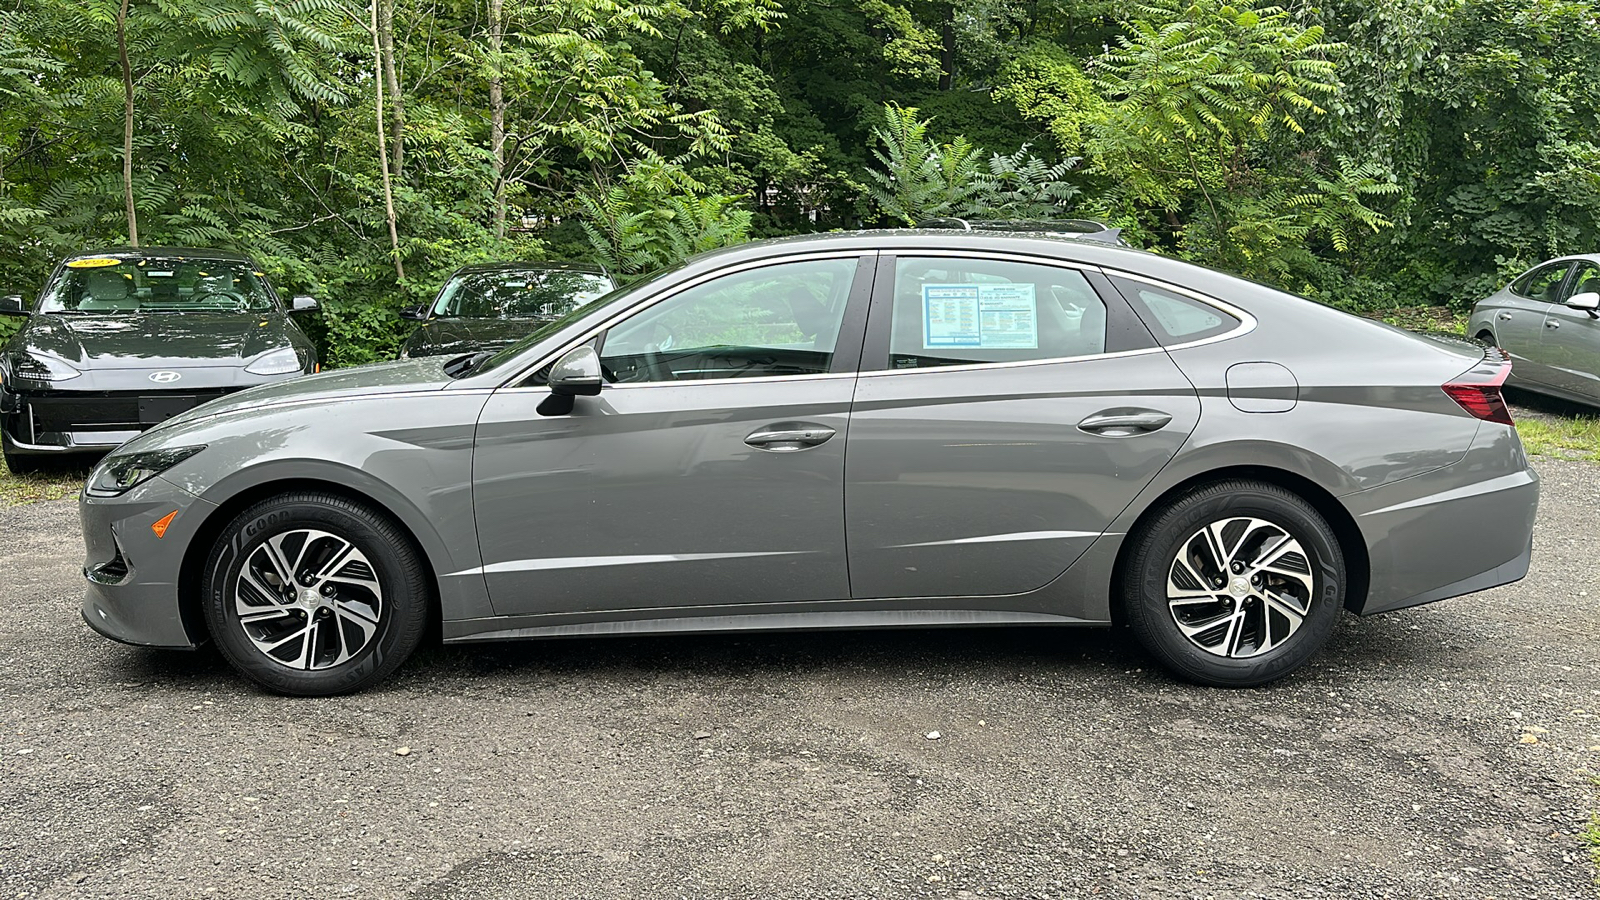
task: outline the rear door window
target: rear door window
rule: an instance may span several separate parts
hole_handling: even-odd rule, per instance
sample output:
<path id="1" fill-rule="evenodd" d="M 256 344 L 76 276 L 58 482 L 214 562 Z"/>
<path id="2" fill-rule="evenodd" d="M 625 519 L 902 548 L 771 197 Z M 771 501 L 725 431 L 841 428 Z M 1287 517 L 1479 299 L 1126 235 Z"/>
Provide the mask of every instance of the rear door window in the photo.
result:
<path id="1" fill-rule="evenodd" d="M 1563 262 L 1540 267 L 1516 280 L 1511 286 L 1512 293 L 1525 298 L 1548 303 L 1561 303 L 1560 290 L 1570 264 Z"/>
<path id="2" fill-rule="evenodd" d="M 908 257 L 896 259 L 889 348 L 889 368 L 903 369 L 1042 360 L 1100 355 L 1106 351 L 1108 309 L 1081 272 L 1071 268 L 1001 259 Z"/>

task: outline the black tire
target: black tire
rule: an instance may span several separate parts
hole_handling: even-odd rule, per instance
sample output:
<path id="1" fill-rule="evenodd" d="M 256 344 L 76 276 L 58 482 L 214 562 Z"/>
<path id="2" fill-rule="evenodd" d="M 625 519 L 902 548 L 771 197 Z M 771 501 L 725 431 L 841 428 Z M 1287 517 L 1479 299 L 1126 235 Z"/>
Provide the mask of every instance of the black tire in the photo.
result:
<path id="1" fill-rule="evenodd" d="M 33 474 L 41 470 L 42 466 L 40 459 L 26 455 L 7 452 L 3 452 L 4 461 L 6 466 L 13 475 L 21 476 Z"/>
<path id="2" fill-rule="evenodd" d="M 293 492 L 264 500 L 245 510 L 224 528 L 211 552 L 203 587 L 204 611 L 210 633 L 223 655 L 240 673 L 274 692 L 301 696 L 327 696 L 359 691 L 387 677 L 417 649 L 428 625 L 432 587 L 411 537 L 385 515 L 343 497 L 319 492 Z M 284 559 L 299 550 L 290 567 L 308 575 L 315 570 L 339 576 L 362 575 L 359 564 L 367 565 L 377 590 L 356 584 L 367 579 L 339 578 L 337 583 L 310 576 L 289 587 L 271 574 L 272 550 L 266 543 L 276 537 Z M 323 608 L 306 608 L 288 598 L 318 593 L 309 580 L 332 592 Z M 272 656 L 256 642 L 269 643 L 298 627 L 303 634 L 298 643 L 292 638 Z M 240 605 L 262 611 L 247 624 L 241 620 Z M 279 597 L 263 594 L 259 586 L 283 591 Z M 349 551 L 337 550 L 340 541 L 352 545 Z M 284 659 L 302 649 L 299 660 Z M 250 565 L 250 579 L 240 578 Z"/>
<path id="3" fill-rule="evenodd" d="M 1336 536 L 1325 520 L 1310 504 L 1289 490 L 1263 482 L 1228 480 L 1202 485 L 1171 502 L 1130 537 L 1132 551 L 1122 575 L 1122 603 L 1127 623 L 1142 645 L 1172 672 L 1192 682 L 1217 687 L 1251 687 L 1277 680 L 1301 667 L 1328 642 L 1343 606 L 1346 581 L 1345 561 Z M 1218 558 L 1212 546 L 1226 547 L 1234 539 L 1242 569 L 1209 567 L 1208 560 Z M 1270 569 L 1254 568 L 1290 538 L 1298 542 L 1304 573 L 1292 550 Z M 1217 541 L 1210 541 L 1203 530 L 1229 520 Z M 1303 613 L 1298 623 L 1283 611 L 1287 605 Z M 1191 639 L 1179 625 L 1180 616 L 1191 630 L 1203 629 Z M 1264 590 L 1251 587 L 1249 578 L 1260 576 Z M 1215 571 L 1220 580 L 1196 581 Z M 1169 577 L 1173 581 L 1175 600 L 1169 598 Z M 1178 560 L 1180 549 L 1186 555 L 1182 567 Z M 1220 636 L 1216 646 L 1201 646 Z M 1216 594 L 1208 603 L 1203 594 Z"/>

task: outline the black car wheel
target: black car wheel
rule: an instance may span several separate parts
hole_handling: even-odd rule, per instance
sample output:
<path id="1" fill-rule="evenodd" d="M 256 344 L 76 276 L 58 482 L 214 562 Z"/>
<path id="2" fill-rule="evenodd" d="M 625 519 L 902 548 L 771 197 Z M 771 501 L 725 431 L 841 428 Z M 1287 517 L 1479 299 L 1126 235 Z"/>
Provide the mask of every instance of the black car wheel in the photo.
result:
<path id="1" fill-rule="evenodd" d="M 210 631 L 225 657 L 243 674 L 272 690 L 293 695 L 324 696 L 357 691 L 391 674 L 418 646 L 425 632 L 430 588 L 423 565 L 408 536 L 387 517 L 340 496 L 299 491 L 265 500 L 244 511 L 225 528 L 213 549 L 206 571 L 205 612 Z"/>
<path id="2" fill-rule="evenodd" d="M 12 474 L 21 476 L 37 472 L 42 467 L 39 458 L 3 451 L 4 463 Z"/>
<path id="3" fill-rule="evenodd" d="M 1232 480 L 1202 486 L 1174 501 L 1134 535 L 1122 585 L 1125 618 L 1140 642 L 1168 668 L 1188 680 L 1219 687 L 1247 687 L 1274 681 L 1300 667 L 1328 641 L 1343 604 L 1346 568 L 1337 538 L 1321 515 L 1300 497 L 1282 488 L 1261 482 Z"/>

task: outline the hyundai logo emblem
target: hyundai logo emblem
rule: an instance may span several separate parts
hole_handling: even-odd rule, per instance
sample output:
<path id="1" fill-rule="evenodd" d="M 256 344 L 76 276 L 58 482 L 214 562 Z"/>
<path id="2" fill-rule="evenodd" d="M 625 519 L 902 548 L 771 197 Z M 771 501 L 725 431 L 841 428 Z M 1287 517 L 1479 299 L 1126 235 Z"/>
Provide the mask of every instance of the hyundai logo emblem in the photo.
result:
<path id="1" fill-rule="evenodd" d="M 158 371 L 149 375 L 149 380 L 159 384 L 169 384 L 177 381 L 182 377 L 180 373 L 175 371 Z"/>

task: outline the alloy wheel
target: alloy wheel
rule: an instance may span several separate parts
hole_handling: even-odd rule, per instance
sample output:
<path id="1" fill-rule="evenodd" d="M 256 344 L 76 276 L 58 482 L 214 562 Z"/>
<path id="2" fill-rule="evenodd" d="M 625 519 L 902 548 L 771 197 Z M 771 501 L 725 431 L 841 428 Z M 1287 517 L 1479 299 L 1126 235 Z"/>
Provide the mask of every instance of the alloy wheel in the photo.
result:
<path id="1" fill-rule="evenodd" d="M 370 560 L 352 541 L 325 530 L 295 529 L 271 536 L 248 553 L 235 584 L 233 602 L 235 616 L 246 637 L 264 656 L 278 664 L 295 670 L 319 670 L 337 666 L 352 658 L 374 639 L 385 611 L 383 591 Z"/>
<path id="2" fill-rule="evenodd" d="M 1210 654 L 1231 659 L 1258 656 L 1279 647 L 1299 630 L 1310 611 L 1316 585 L 1310 559 L 1300 542 L 1279 524 L 1257 517 L 1229 517 L 1204 525 L 1180 545 L 1167 578 L 1167 605 L 1175 623 L 1188 642 Z"/>

